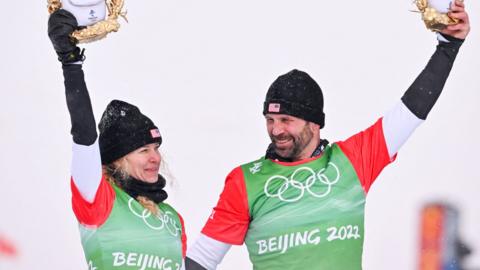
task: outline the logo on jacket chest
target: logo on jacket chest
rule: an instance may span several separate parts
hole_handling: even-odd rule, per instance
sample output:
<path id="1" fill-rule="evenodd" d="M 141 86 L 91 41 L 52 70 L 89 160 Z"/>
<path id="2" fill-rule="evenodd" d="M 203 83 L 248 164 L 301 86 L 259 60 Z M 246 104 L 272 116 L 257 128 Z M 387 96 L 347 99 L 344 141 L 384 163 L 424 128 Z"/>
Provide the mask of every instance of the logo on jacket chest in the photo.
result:
<path id="1" fill-rule="evenodd" d="M 133 203 L 135 200 L 131 197 L 128 202 L 128 206 L 130 211 L 137 217 L 143 220 L 146 226 L 153 230 L 157 230 L 157 231 L 165 229 L 173 236 L 178 236 L 181 230 L 174 218 L 174 213 L 167 211 L 161 212 L 156 215 L 152 213 L 148 210 L 144 209 L 140 211 L 134 207 Z"/>
<path id="2" fill-rule="evenodd" d="M 278 175 L 271 176 L 265 183 L 264 188 L 264 192 L 267 197 L 276 198 L 284 202 L 297 202 L 305 196 L 312 196 L 316 198 L 323 198 L 327 196 L 331 193 L 333 187 L 340 179 L 341 174 L 336 164 L 329 162 L 327 167 L 316 170 L 309 167 L 298 167 L 290 176 Z M 328 174 L 325 171 L 329 167 Z"/>
<path id="3" fill-rule="evenodd" d="M 262 162 L 255 162 L 249 169 L 252 174 L 256 174 L 257 173 L 261 170 Z"/>

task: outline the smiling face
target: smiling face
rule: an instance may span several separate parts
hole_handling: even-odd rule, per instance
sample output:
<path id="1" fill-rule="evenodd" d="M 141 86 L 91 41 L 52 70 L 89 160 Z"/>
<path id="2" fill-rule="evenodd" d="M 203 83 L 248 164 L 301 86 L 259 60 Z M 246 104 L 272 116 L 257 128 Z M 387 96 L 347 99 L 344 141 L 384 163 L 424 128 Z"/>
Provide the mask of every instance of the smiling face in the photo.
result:
<path id="1" fill-rule="evenodd" d="M 284 158 L 288 158 L 294 161 L 303 160 L 301 159 L 309 158 L 319 143 L 319 132 L 320 128 L 319 125 L 293 116 L 282 114 L 265 114 L 267 130 L 272 142 L 275 146 L 275 150 L 277 154 Z"/>
<path id="2" fill-rule="evenodd" d="M 151 143 L 143 146 L 133 151 L 113 163 L 115 166 L 121 168 L 125 172 L 132 177 L 144 182 L 153 183 L 158 180 L 158 176 L 161 160 L 161 156 L 159 152 L 159 143 Z"/>

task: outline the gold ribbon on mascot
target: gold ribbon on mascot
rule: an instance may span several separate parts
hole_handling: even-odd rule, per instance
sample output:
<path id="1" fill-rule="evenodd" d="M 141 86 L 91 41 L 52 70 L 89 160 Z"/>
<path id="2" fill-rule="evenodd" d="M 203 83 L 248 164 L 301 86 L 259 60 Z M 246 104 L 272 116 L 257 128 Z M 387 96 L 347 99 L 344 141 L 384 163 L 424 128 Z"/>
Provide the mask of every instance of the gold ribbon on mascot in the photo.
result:
<path id="1" fill-rule="evenodd" d="M 98 22 L 94 24 L 78 30 L 74 31 L 71 36 L 79 43 L 87 43 L 95 41 L 106 37 L 108 33 L 117 32 L 120 27 L 120 23 L 118 22 L 118 18 L 121 17 L 125 19 L 128 22 L 126 18 L 126 12 L 122 11 L 124 4 L 124 0 L 105 0 L 106 6 L 108 11 L 108 15 L 106 19 Z M 62 7 L 61 0 L 48 0 L 48 11 L 50 14 Z"/>

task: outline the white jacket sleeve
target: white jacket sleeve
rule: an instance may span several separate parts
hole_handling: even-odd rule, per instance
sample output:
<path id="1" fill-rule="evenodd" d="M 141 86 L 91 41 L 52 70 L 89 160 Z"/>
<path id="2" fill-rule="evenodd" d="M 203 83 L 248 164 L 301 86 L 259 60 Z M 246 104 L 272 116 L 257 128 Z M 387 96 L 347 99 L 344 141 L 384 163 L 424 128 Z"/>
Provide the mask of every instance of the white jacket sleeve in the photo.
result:
<path id="1" fill-rule="evenodd" d="M 187 252 L 187 257 L 196 262 L 202 266 L 206 269 L 211 270 L 216 269 L 218 264 L 220 263 L 225 255 L 228 251 L 230 249 L 231 245 L 214 239 L 203 234 L 202 233 L 193 245 Z"/>

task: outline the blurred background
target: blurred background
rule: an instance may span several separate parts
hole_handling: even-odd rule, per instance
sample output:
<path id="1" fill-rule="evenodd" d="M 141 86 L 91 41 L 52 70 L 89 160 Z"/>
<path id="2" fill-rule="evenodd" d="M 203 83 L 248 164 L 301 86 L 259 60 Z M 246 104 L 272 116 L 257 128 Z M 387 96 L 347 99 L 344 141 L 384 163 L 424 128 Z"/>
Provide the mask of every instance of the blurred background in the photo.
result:
<path id="1" fill-rule="evenodd" d="M 126 1 L 129 23 L 122 22 L 120 31 L 101 41 L 87 45 L 84 69 L 97 121 L 110 99 L 121 99 L 135 104 L 159 126 L 164 139 L 161 150 L 171 172 L 168 201 L 184 216 L 190 246 L 198 235 L 223 187 L 224 178 L 234 167 L 262 156 L 269 141 L 261 111 L 266 90 L 276 77 L 294 68 L 306 70 L 323 88 L 325 99 L 326 125 L 320 135 L 332 142 L 342 140 L 367 127 L 394 105 L 426 64 L 437 44 L 435 35 L 426 29 L 410 1 L 308 1 L 264 0 L 222 1 L 218 0 L 142 1 Z M 45 1 L 12 1 L 4 3 L 4 13 L 0 18 L 2 33 L 1 51 L 0 172 L 0 269 L 86 269 L 76 220 L 71 210 L 69 181 L 71 150 L 70 122 L 65 101 L 61 68 L 46 33 L 48 15 Z M 465 0 L 471 18 L 472 32 L 461 49 L 442 95 L 427 120 L 403 147 L 394 163 L 385 169 L 370 190 L 367 200 L 364 269 L 373 270 L 420 269 L 423 253 L 429 246 L 424 241 L 458 236 L 472 252 L 461 262 L 464 270 L 480 269 L 480 180 L 479 161 L 480 71 L 479 2 Z M 246 247 L 232 247 L 219 269 L 251 269 Z M 455 220 L 455 233 L 448 236 L 441 225 L 446 220 Z M 437 207 L 432 218 L 425 220 L 425 210 L 433 204 Z M 436 234 L 425 236 L 425 222 L 432 225 Z M 456 213 L 454 219 L 440 218 L 450 211 Z"/>

